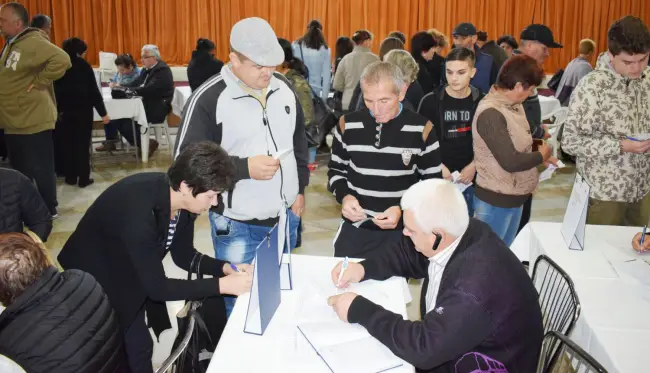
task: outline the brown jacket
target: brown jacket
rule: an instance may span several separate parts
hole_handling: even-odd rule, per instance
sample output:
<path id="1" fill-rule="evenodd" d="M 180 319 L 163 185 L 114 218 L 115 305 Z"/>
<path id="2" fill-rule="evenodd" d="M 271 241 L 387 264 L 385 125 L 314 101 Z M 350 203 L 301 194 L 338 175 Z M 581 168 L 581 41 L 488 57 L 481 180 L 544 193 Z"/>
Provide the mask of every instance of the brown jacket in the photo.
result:
<path id="1" fill-rule="evenodd" d="M 372 53 L 370 49 L 360 46 L 356 46 L 352 52 L 344 57 L 339 64 L 335 74 L 333 85 L 334 89 L 343 93 L 342 102 L 342 106 L 344 110 L 348 110 L 354 90 L 360 81 L 361 75 L 366 66 L 374 62 L 379 61 L 379 57 Z"/>
<path id="2" fill-rule="evenodd" d="M 27 28 L 16 36 L 4 46 L 0 55 L 0 111 L 0 128 L 4 128 L 6 134 L 32 134 L 53 129 L 57 118 L 57 112 L 52 83 L 63 76 L 71 64 L 68 54 L 49 41 L 44 33 L 34 28 Z M 33 85 L 32 90 L 28 88 Z"/>
<path id="3" fill-rule="evenodd" d="M 472 133 L 474 141 L 474 159 L 477 171 L 477 189 L 482 189 L 484 194 L 502 195 L 497 204 L 492 201 L 484 201 L 502 207 L 519 207 L 536 188 L 538 183 L 538 174 L 535 167 L 543 161 L 540 153 L 532 153 L 532 147 L 533 141 L 522 104 L 513 105 L 499 92 L 493 87 L 487 96 L 479 103 L 472 126 Z M 499 134 L 498 128 L 504 128 L 508 131 L 503 131 Z M 482 199 L 480 192 L 476 195 Z M 507 138 L 498 138 L 500 135 Z"/>

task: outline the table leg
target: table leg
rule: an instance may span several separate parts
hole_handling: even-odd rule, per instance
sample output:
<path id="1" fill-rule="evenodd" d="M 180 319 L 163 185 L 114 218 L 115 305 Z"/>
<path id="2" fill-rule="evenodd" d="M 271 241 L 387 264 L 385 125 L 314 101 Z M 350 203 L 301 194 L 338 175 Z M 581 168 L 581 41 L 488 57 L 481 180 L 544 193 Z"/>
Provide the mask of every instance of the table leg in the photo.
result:
<path id="1" fill-rule="evenodd" d="M 143 163 L 148 163 L 148 155 L 150 142 L 149 139 L 149 128 L 147 124 L 143 125 L 141 125 L 141 130 L 143 127 L 145 132 L 140 134 L 141 138 L 141 143 L 142 159 Z"/>
<path id="2" fill-rule="evenodd" d="M 138 154 L 137 145 L 137 140 L 136 136 L 138 136 L 141 134 L 137 133 L 140 131 L 136 131 L 136 127 L 135 122 L 133 118 L 131 118 L 132 130 L 133 137 L 134 141 L 134 146 L 136 149 L 135 154 L 136 160 L 136 164 L 138 164 L 140 163 L 140 159 Z"/>

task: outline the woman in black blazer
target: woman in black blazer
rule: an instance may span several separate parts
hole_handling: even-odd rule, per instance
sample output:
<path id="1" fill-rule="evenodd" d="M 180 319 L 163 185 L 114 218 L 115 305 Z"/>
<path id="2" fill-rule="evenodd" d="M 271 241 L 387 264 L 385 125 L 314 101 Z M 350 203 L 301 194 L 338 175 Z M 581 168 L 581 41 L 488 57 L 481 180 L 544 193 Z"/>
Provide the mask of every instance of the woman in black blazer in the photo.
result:
<path id="1" fill-rule="evenodd" d="M 167 173 L 140 173 L 125 178 L 112 185 L 98 197 L 88 210 L 58 256 L 59 263 L 66 269 L 79 269 L 92 274 L 105 290 L 123 328 L 125 345 L 132 372 L 153 372 L 151 362 L 153 346 L 145 320 L 145 309 L 149 326 L 157 336 L 164 330 L 171 327 L 164 302 L 182 300 L 221 299 L 221 294 L 239 295 L 249 291 L 253 279 L 249 265 L 237 265 L 237 272 L 226 262 L 199 254 L 193 247 L 194 226 L 197 215 L 219 204 L 219 193 L 234 187 L 236 181 L 234 165 L 224 150 L 216 144 L 208 141 L 189 145 L 177 158 Z M 215 278 L 190 280 L 166 279 L 162 261 L 169 251 L 175 264 L 188 271 L 193 260 L 200 257 L 200 272 Z M 221 329 L 225 324 L 225 309 L 221 300 L 221 316 Z"/>
<path id="2" fill-rule="evenodd" d="M 192 54 L 192 58 L 188 65 L 187 72 L 189 84 L 192 91 L 194 91 L 202 84 L 211 77 L 219 73 L 224 64 L 223 62 L 215 58 L 214 54 L 216 48 L 214 43 L 210 39 L 198 38 L 196 49 Z"/>
<path id="3" fill-rule="evenodd" d="M 85 59 L 87 45 L 83 40 L 74 37 L 64 40 L 62 47 L 69 54 L 72 66 L 61 79 L 54 82 L 54 86 L 59 117 L 56 126 L 54 135 L 55 143 L 55 162 L 57 174 L 65 177 L 65 182 L 70 185 L 78 185 L 83 188 L 95 182 L 90 177 L 90 151 L 93 116 L 93 107 L 97 110 L 105 125 L 109 123 L 110 119 L 107 114 L 101 93 L 92 68 Z"/>

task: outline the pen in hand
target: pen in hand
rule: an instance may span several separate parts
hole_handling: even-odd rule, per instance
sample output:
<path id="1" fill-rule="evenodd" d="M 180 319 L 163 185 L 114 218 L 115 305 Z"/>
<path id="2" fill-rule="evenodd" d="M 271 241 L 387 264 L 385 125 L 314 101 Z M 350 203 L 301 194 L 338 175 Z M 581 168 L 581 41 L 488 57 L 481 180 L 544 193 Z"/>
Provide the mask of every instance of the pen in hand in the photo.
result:
<path id="1" fill-rule="evenodd" d="M 339 274 L 337 281 L 337 288 L 340 288 L 340 283 L 343 275 L 348 266 L 348 257 L 346 256 L 342 264 L 342 268 Z"/>
<path id="2" fill-rule="evenodd" d="M 647 225 L 645 225 L 643 229 L 640 241 L 640 246 L 643 247 L 646 234 L 647 230 Z"/>
<path id="3" fill-rule="evenodd" d="M 239 270 L 234 264 L 230 263 L 229 264 L 230 266 L 233 271 L 238 272 L 239 272 Z"/>

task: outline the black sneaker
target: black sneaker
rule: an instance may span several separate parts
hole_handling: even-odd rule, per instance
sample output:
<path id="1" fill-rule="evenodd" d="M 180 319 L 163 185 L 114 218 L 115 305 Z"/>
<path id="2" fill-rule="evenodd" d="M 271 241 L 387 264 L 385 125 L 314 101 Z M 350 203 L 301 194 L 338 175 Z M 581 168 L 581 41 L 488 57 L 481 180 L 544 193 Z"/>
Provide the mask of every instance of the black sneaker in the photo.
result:
<path id="1" fill-rule="evenodd" d="M 94 179 L 91 178 L 86 181 L 79 181 L 78 185 L 80 188 L 84 188 L 88 186 L 93 184 L 94 183 Z"/>

